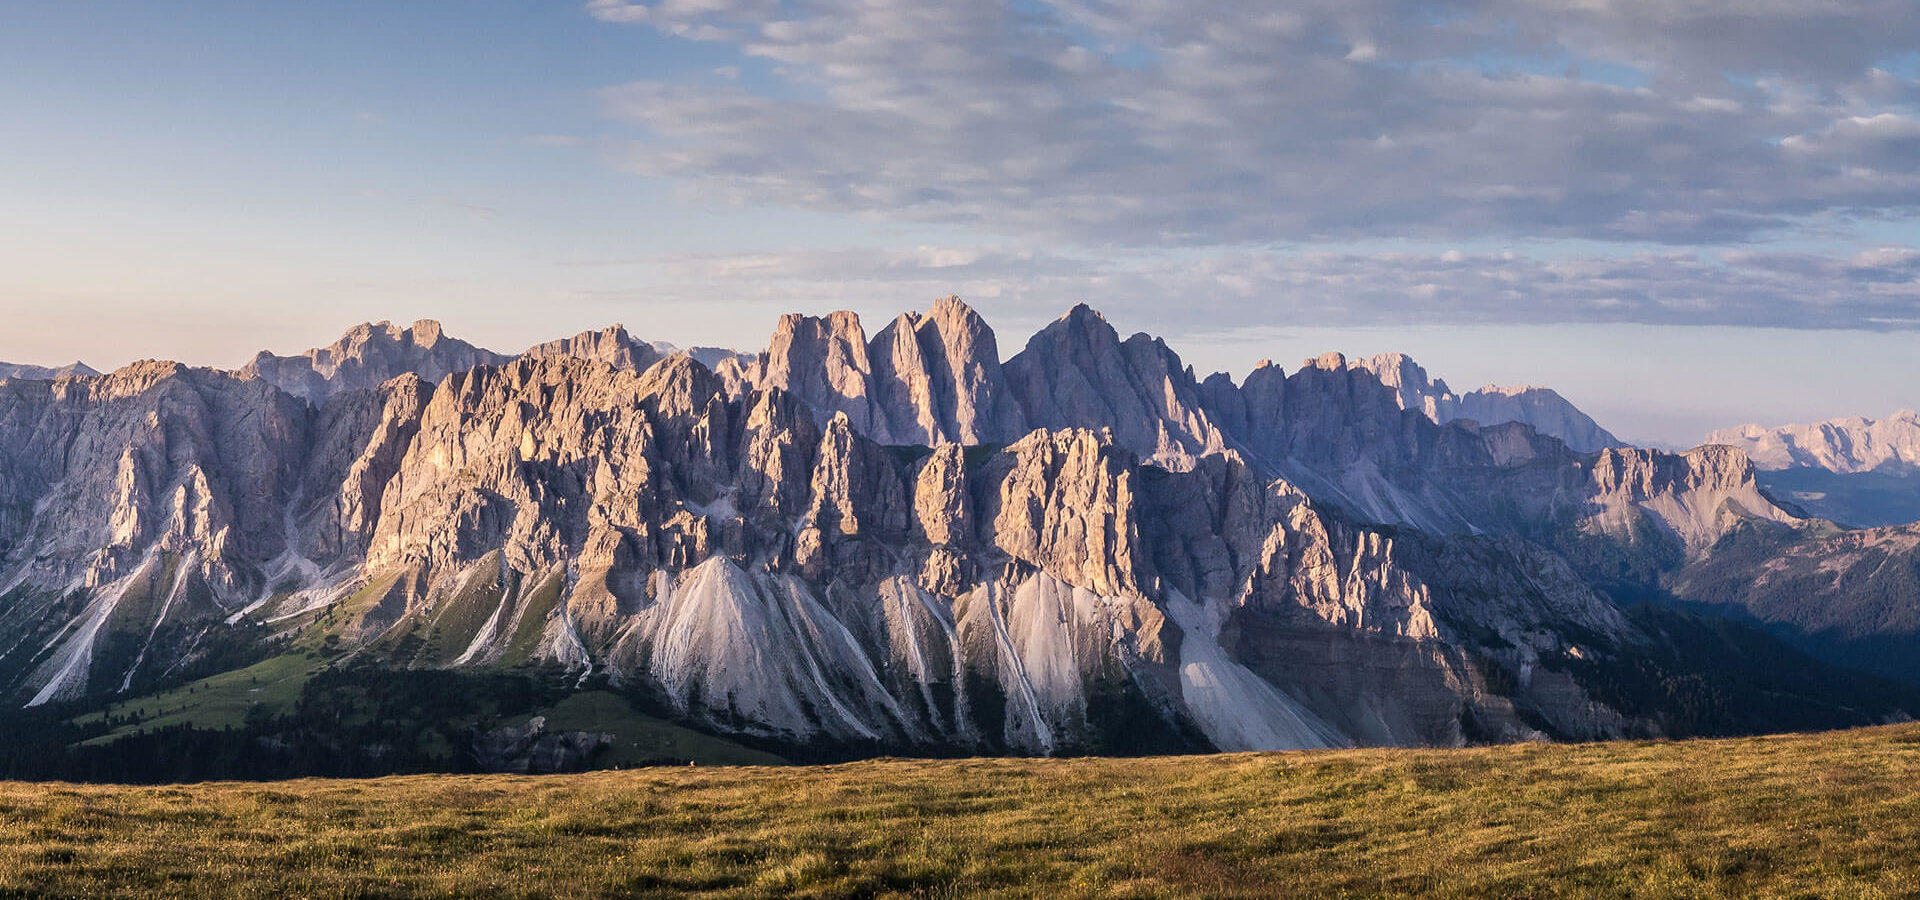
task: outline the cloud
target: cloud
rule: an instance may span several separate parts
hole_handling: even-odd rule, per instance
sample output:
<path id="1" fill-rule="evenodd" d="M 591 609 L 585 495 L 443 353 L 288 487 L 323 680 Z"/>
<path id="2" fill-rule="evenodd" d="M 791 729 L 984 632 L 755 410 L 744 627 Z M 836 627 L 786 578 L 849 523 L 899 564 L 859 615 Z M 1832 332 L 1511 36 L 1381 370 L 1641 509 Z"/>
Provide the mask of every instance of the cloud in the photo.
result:
<path id="1" fill-rule="evenodd" d="M 697 299 L 718 295 L 809 309 L 861 306 L 897 308 L 955 291 L 987 308 L 1011 314 L 1048 317 L 1076 302 L 1087 302 L 1165 334 L 1300 322 L 1329 326 L 1614 323 L 1907 330 L 1920 328 L 1920 251 L 1896 247 L 1868 248 L 1845 258 L 1790 252 L 1652 252 L 1539 259 L 1508 253 L 1300 253 L 1247 250 L 1129 254 L 1107 257 L 1057 255 L 1003 247 L 917 248 L 888 250 L 811 250 L 743 255 L 680 255 L 652 259 L 659 277 L 648 293 L 660 298 Z"/>
<path id="2" fill-rule="evenodd" d="M 923 223 L 953 224 L 1048 246 L 1202 247 L 1377 238 L 1565 238 L 1688 246 L 1722 245 L 1796 233 L 1809 218 L 1910 217 L 1920 208 L 1920 85 L 1887 71 L 1888 61 L 1920 50 L 1920 20 L 1907 0 L 1317 0 L 1276 7 L 1225 0 L 999 2 L 703 0 L 593 0 L 586 8 L 595 17 L 727 46 L 770 67 L 772 82 L 697 85 L 642 81 L 605 90 L 605 110 L 636 130 L 617 158 L 628 170 L 693 186 L 716 198 Z"/>

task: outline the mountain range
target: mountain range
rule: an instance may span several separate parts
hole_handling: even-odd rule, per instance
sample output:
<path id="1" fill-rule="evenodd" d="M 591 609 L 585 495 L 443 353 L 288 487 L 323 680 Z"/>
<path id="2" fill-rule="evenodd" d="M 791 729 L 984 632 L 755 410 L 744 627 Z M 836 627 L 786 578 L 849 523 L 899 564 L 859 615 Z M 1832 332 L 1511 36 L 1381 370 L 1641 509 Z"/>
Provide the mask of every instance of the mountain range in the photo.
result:
<path id="1" fill-rule="evenodd" d="M 853 313 L 781 317 L 764 351 L 680 350 L 612 327 L 502 355 L 446 336 L 436 323 L 359 325 L 333 345 L 286 358 L 265 353 L 231 372 L 147 360 L 112 373 L 0 379 L 0 691 L 11 707 L 84 725 L 87 747 L 155 740 L 138 716 L 171 709 L 176 730 L 206 729 L 210 697 L 234 697 L 257 750 L 317 745 L 394 760 L 391 742 L 341 747 L 341 721 L 315 728 L 320 686 L 348 678 L 362 699 L 404 679 L 533 679 L 552 692 L 611 692 L 665 722 L 799 758 L 895 753 L 1115 753 L 1616 738 L 1842 726 L 1900 719 L 1920 708 L 1914 538 L 1907 531 L 1845 529 L 1771 495 L 1741 448 L 1713 443 L 1682 453 L 1627 447 L 1550 389 L 1483 389 L 1460 397 L 1405 357 L 1317 356 L 1290 373 L 1266 363 L 1242 378 L 1197 375 L 1161 339 L 1119 333 L 1091 307 L 1075 306 L 1004 359 L 992 328 L 951 296 L 867 334 Z M 456 738 L 476 748 L 544 740 L 462 707 Z M 591 723 L 547 737 L 586 756 L 618 737 Z M 1842 559 L 1873 570 L 1803 589 Z"/>

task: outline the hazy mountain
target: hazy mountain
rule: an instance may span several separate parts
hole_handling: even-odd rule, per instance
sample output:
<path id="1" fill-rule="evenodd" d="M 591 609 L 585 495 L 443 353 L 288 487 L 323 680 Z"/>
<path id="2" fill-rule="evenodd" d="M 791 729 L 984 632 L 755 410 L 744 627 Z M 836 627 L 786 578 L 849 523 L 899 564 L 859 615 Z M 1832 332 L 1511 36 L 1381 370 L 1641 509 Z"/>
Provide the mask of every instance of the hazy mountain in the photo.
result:
<path id="1" fill-rule="evenodd" d="M 35 380 L 45 380 L 74 375 L 89 376 L 100 374 L 82 362 L 76 361 L 65 366 L 55 367 L 48 367 L 0 362 L 0 380 L 11 378 Z"/>
<path id="2" fill-rule="evenodd" d="M 1419 410 L 1438 423 L 1464 418 L 1487 425 L 1518 421 L 1533 427 L 1537 432 L 1558 438 L 1575 450 L 1591 451 L 1627 445 L 1552 389 L 1532 386 L 1506 387 L 1490 385 L 1456 396 L 1442 379 L 1429 379 L 1426 370 L 1402 353 L 1384 353 L 1360 361 L 1357 366 L 1375 373 L 1384 384 L 1394 389 L 1401 408 Z"/>
<path id="3" fill-rule="evenodd" d="M 1706 441 L 1738 447 L 1762 470 L 1780 470 L 1797 467 L 1818 468 L 1837 473 L 1860 473 L 1891 467 L 1920 467 L 1920 418 L 1913 410 L 1903 410 L 1879 421 L 1862 417 L 1839 418 L 1811 424 L 1785 425 L 1771 428 L 1749 424 L 1712 432 Z"/>
<path id="4" fill-rule="evenodd" d="M 1761 483 L 1777 496 L 1819 517 L 1867 528 L 1920 521 L 1920 419 L 1910 409 L 1879 420 L 1856 417 L 1835 419 L 1812 424 L 1767 427 L 1751 424 L 1721 430 L 1708 435 L 1707 441 L 1738 447 L 1761 469 Z"/>
<path id="5" fill-rule="evenodd" d="M 1201 381 L 1158 339 L 1120 336 L 1092 309 L 1075 307 L 1002 364 L 991 328 L 955 298 L 866 336 L 853 314 L 784 317 L 764 354 L 720 357 L 718 370 L 608 328 L 432 378 L 423 373 L 479 351 L 428 328 L 358 328 L 336 347 L 231 373 L 149 362 L 101 377 L 0 384 L 0 689 L 17 704 L 86 704 L 266 653 L 359 672 L 550 673 L 572 685 L 610 684 L 700 727 L 794 748 L 1049 753 L 1599 738 L 1685 732 L 1697 710 L 1661 693 L 1662 679 L 1714 678 L 1721 729 L 1853 724 L 1899 713 L 1879 687 L 1780 649 L 1824 693 L 1793 701 L 1794 718 L 1770 719 L 1758 687 L 1728 678 L 1727 659 L 1751 640 L 1617 607 L 1608 594 L 1652 588 L 1741 534 L 1790 546 L 1807 527 L 1761 495 L 1748 460 L 1735 449 L 1575 451 L 1523 424 L 1435 423 L 1369 370 L 1328 354 L 1289 376 L 1276 367 Z"/>

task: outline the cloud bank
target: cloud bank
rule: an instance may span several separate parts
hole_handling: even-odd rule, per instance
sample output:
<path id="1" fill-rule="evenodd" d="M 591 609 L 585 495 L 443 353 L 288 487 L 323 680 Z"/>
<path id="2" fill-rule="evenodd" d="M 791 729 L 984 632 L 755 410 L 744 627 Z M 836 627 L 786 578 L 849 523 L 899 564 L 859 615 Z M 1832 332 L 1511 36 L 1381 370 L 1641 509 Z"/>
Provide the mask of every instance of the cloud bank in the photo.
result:
<path id="1" fill-rule="evenodd" d="M 1684 252 L 1652 252 L 1613 257 L 1535 259 L 1510 253 L 1379 254 L 1243 252 L 1133 256 L 1125 259 L 1061 256 L 1002 248 L 922 247 L 896 250 L 799 251 L 746 256 L 729 254 L 664 257 L 653 261 L 662 278 L 654 294 L 690 300 L 720 290 L 730 297 L 824 307 L 852 302 L 927 298 L 953 290 L 980 301 L 1010 300 L 1051 313 L 1083 300 L 1174 333 L 1204 321 L 1209 329 L 1290 323 L 1372 326 L 1418 322 L 1464 324 L 1634 323 L 1672 325 L 1760 324 L 1780 327 L 1885 330 L 1920 328 L 1920 251 L 1890 248 L 1839 258 L 1793 252 L 1729 252 L 1715 256 Z"/>
<path id="2" fill-rule="evenodd" d="M 1902 248 L 1789 253 L 1777 243 L 1851 241 L 1862 227 L 1912 229 L 1920 200 L 1920 21 L 1908 0 L 1332 0 L 1275 5 L 1185 0 L 940 3 L 905 0 L 592 0 L 592 16 L 730 48 L 765 71 L 719 85 L 640 81 L 604 90 L 606 113 L 634 130 L 615 153 L 619 166 L 734 202 L 783 206 L 899 222 L 954 225 L 1047 252 L 1013 258 L 981 251 L 979 267 L 1001 262 L 995 277 L 1113 288 L 1184 290 L 1183 300 L 1231 309 L 1254 297 L 1342 321 L 1402 315 L 1517 321 L 1625 321 L 1898 328 L 1915 326 L 1915 269 Z M 1521 255 L 1390 255 L 1363 249 L 1382 240 L 1520 244 Z M 1555 244 L 1602 245 L 1574 257 Z"/>

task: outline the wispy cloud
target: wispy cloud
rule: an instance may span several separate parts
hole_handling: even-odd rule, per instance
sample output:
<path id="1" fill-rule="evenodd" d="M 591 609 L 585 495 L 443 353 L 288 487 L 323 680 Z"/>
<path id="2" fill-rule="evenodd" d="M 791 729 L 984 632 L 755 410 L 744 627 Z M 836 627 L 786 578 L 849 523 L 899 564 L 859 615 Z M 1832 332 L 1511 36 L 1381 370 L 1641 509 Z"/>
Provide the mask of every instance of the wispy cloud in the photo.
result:
<path id="1" fill-rule="evenodd" d="M 693 298 L 719 291 L 727 296 L 786 301 L 798 309 L 866 300 L 907 304 L 949 292 L 1030 309 L 1059 309 L 1084 301 L 1172 333 L 1204 320 L 1212 329 L 1301 321 L 1321 325 L 1624 323 L 1892 330 L 1920 327 L 1920 251 L 1902 248 L 1867 249 L 1847 259 L 1788 252 L 1662 252 L 1536 259 L 1510 253 L 1377 253 L 1236 251 L 1133 254 L 1124 259 L 1057 255 L 999 247 L 891 249 L 667 256 L 648 260 L 658 270 L 658 295 Z"/>

